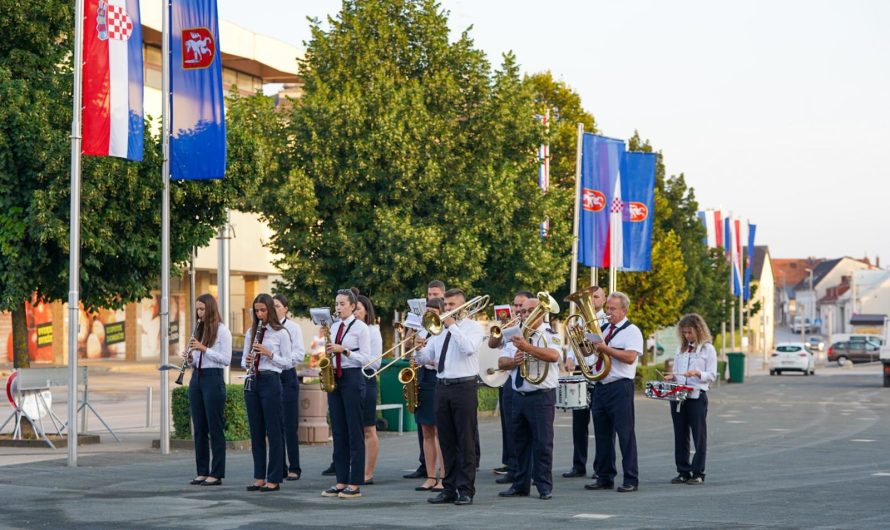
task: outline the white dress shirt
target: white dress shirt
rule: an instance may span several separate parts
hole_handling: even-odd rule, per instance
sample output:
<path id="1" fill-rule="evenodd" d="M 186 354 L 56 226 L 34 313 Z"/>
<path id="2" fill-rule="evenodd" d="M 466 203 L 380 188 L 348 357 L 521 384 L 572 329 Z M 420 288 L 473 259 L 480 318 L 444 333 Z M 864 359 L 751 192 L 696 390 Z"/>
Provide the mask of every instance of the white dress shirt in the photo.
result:
<path id="1" fill-rule="evenodd" d="M 534 385 L 523 379 L 521 384 L 518 388 L 516 385 L 516 377 L 520 367 L 515 367 L 511 370 L 509 382 L 508 383 L 512 385 L 514 390 L 521 392 L 531 392 L 537 390 L 558 388 L 559 384 L 559 360 L 548 363 L 548 372 L 547 376 L 541 383 Z M 541 323 L 537 329 L 538 333 L 535 333 L 530 342 L 534 346 L 560 351 L 560 339 L 558 333 L 554 332 L 546 323 Z M 517 350 L 512 341 L 503 346 L 500 357 L 513 359 Z"/>
<path id="2" fill-rule="evenodd" d="M 298 324 L 294 321 L 285 317 L 284 321 L 282 323 L 290 335 L 291 345 L 291 366 L 295 366 L 299 363 L 303 362 L 305 358 L 305 348 L 301 330 Z"/>
<path id="3" fill-rule="evenodd" d="M 700 397 L 700 392 L 709 390 L 709 383 L 715 381 L 717 377 L 717 355 L 714 346 L 709 343 L 695 345 L 693 353 L 679 348 L 675 355 L 674 362 L 675 382 L 689 386 L 695 389 L 690 395 L 690 399 L 696 399 Z M 697 370 L 701 371 L 701 377 L 688 377 L 680 375 L 690 370 Z"/>
<path id="4" fill-rule="evenodd" d="M 271 358 L 261 355 L 258 367 L 260 371 L 273 371 L 279 373 L 285 369 L 292 367 L 290 362 L 291 354 L 291 348 L 290 335 L 284 327 L 278 330 L 274 330 L 271 326 L 267 326 L 261 344 L 269 350 L 273 354 Z M 249 353 L 251 349 L 253 340 L 251 327 L 247 332 L 245 336 L 244 349 L 241 362 L 241 366 L 246 369 L 246 364 Z"/>
<path id="5" fill-rule="evenodd" d="M 573 349 L 569 346 L 566 353 L 566 360 L 571 359 L 577 366 L 578 362 Z M 597 319 L 600 324 L 605 321 L 606 315 L 603 310 L 599 310 L 596 314 Z M 566 343 L 569 343 L 568 339 Z"/>
<path id="6" fill-rule="evenodd" d="M 614 357 L 611 360 L 611 368 L 608 376 L 603 379 L 600 383 L 604 384 L 613 382 L 622 379 L 634 379 L 639 358 L 642 354 L 644 350 L 644 340 L 640 330 L 635 324 L 630 324 L 629 326 L 616 332 L 608 345 L 613 348 L 624 350 L 633 351 L 637 353 L 632 364 L 625 363 Z M 616 324 L 616 328 L 621 328 L 627 321 L 626 317 Z M 604 331 L 604 338 L 609 335 L 610 324 Z M 589 359 L 595 359 L 592 355 Z"/>
<path id="7" fill-rule="evenodd" d="M 370 360 L 377 359 L 374 363 L 369 366 L 370 369 L 376 370 L 380 368 L 382 361 L 383 345 L 383 341 L 379 325 L 376 324 L 369 326 L 370 338 Z"/>
<path id="8" fill-rule="evenodd" d="M 192 351 L 192 359 L 191 366 L 196 369 L 200 365 L 202 369 L 215 368 L 225 368 L 231 363 L 232 351 L 232 338 L 231 333 L 223 323 L 219 323 L 214 344 L 206 349 L 203 353 L 198 350 Z"/>
<path id="9" fill-rule="evenodd" d="M 415 360 L 420 364 L 431 362 L 437 367 L 443 344 L 449 333 L 451 337 L 444 363 L 444 370 L 436 375 L 440 379 L 451 379 L 469 377 L 478 375 L 478 359 L 477 352 L 484 339 L 482 328 L 479 323 L 471 319 L 465 319 L 447 328 L 439 334 L 428 339 L 426 344 L 417 354 Z"/>
<path id="10" fill-rule="evenodd" d="M 347 319 L 336 322 L 331 326 L 330 335 L 330 343 L 336 343 L 336 338 L 340 328 L 345 327 L 344 335 L 340 343 L 346 349 L 341 356 L 341 368 L 360 368 L 369 361 L 371 360 L 371 346 L 370 331 L 368 326 L 363 321 L 356 319 L 354 315 L 350 315 Z M 334 367 L 336 370 L 336 354 L 333 354 Z"/>

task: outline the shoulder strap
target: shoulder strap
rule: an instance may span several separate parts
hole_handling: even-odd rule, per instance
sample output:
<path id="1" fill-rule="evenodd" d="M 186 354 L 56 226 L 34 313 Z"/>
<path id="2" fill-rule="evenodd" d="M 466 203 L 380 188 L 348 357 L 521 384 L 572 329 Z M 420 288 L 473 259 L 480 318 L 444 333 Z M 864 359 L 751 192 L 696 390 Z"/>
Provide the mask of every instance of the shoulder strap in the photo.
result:
<path id="1" fill-rule="evenodd" d="M 611 335 L 608 342 L 607 341 L 607 346 L 613 339 L 614 341 L 615 336 L 623 330 L 630 326 L 633 323 L 629 320 L 626 320 L 624 324 L 616 329 L 614 331 Z"/>

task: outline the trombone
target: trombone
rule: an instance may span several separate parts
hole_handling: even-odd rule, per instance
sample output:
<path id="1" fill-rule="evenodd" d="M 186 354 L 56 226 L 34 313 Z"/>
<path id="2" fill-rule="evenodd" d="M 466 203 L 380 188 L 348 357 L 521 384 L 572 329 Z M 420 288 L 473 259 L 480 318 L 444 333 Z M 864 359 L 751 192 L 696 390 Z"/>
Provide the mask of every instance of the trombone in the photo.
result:
<path id="1" fill-rule="evenodd" d="M 364 365 L 362 372 L 368 380 L 374 378 L 387 369 L 395 364 L 395 361 L 406 358 L 413 354 L 418 349 L 415 347 L 405 349 L 402 354 L 389 363 L 384 365 L 370 373 L 367 371 L 370 367 L 396 351 L 400 348 L 405 347 L 409 342 L 413 342 L 415 337 L 415 333 L 407 333 L 404 324 L 398 323 L 394 326 L 400 334 L 405 333 L 405 337 L 405 338 L 380 355 Z"/>
<path id="2" fill-rule="evenodd" d="M 486 308 L 490 299 L 489 295 L 484 295 L 475 297 L 458 307 L 439 315 L 432 311 L 426 311 L 422 318 L 422 326 L 432 335 L 438 335 L 443 331 L 444 327 L 443 323 L 447 318 L 453 317 L 459 320 L 469 318 Z"/>

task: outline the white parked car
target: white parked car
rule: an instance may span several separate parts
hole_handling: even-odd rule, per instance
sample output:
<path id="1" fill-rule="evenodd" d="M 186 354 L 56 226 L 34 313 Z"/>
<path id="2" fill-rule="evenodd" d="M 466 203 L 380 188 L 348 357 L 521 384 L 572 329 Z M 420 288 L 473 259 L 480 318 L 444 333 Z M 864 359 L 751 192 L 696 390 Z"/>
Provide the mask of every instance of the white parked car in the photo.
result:
<path id="1" fill-rule="evenodd" d="M 779 375 L 783 372 L 790 371 L 802 372 L 805 375 L 815 375 L 815 360 L 813 355 L 805 343 L 799 342 L 793 343 L 779 343 L 771 354 L 769 361 L 769 371 L 770 375 Z"/>

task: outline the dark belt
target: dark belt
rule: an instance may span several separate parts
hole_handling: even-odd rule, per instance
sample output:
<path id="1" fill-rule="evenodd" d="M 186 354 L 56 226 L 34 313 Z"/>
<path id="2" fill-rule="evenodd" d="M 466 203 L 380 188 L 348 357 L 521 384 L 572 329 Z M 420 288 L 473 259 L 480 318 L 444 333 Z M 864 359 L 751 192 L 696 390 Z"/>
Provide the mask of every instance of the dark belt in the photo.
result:
<path id="1" fill-rule="evenodd" d="M 472 382 L 476 381 L 477 376 L 467 376 L 469 377 L 453 378 L 438 378 L 437 380 L 439 384 L 447 386 L 457 384 Z"/>
<path id="2" fill-rule="evenodd" d="M 263 376 L 268 376 L 273 375 L 280 376 L 280 372 L 277 372 L 273 370 L 259 370 L 258 375 Z"/>
<path id="3" fill-rule="evenodd" d="M 633 381 L 632 379 L 626 378 L 621 378 L 607 382 L 597 381 L 590 384 L 593 386 L 601 386 L 623 381 Z"/>
<path id="4" fill-rule="evenodd" d="M 541 389 L 530 391 L 522 391 L 516 390 L 517 393 L 523 396 L 529 396 L 539 394 L 544 394 L 549 393 L 554 391 L 556 389 L 550 388 L 546 389 Z"/>

